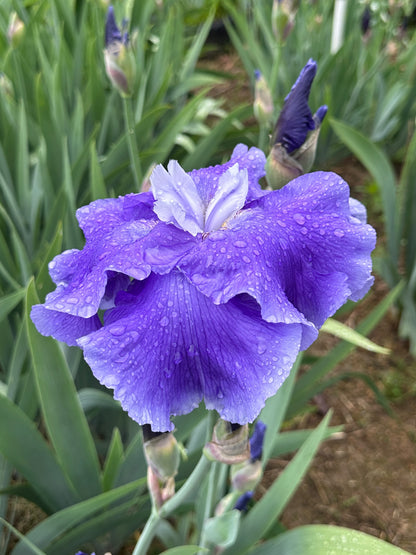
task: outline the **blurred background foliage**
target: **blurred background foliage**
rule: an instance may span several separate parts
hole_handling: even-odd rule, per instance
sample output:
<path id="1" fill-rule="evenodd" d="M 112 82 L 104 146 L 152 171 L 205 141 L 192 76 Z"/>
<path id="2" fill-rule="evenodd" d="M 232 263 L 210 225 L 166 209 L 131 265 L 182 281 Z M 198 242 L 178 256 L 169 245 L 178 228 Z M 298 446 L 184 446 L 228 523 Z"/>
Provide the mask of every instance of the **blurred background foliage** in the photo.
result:
<path id="1" fill-rule="evenodd" d="M 117 20 L 127 19 L 138 71 L 130 104 L 134 131 L 129 137 L 123 113 L 123 101 L 106 76 L 103 55 L 107 2 L 96 0 L 1 0 L 0 11 L 0 421 L 0 466 L 0 517 L 13 523 L 13 505 L 8 504 L 9 494 L 21 495 L 37 504 L 48 517 L 15 546 L 13 554 L 33 552 L 68 553 L 89 542 L 92 550 L 117 550 L 133 531 L 145 523 L 150 505 L 145 489 L 146 464 L 140 449 L 141 437 L 138 426 L 122 412 L 117 402 L 93 378 L 78 349 L 65 347 L 38 335 L 27 316 L 31 305 L 53 288 L 46 264 L 63 249 L 82 247 L 83 239 L 75 218 L 75 209 L 98 198 L 136 192 L 154 163 L 164 163 L 175 157 L 187 170 L 220 162 L 238 142 L 257 146 L 261 130 L 253 116 L 254 69 L 262 71 L 273 98 L 276 119 L 284 99 L 309 57 L 319 62 L 310 100 L 311 109 L 327 103 L 329 114 L 322 127 L 315 167 L 327 168 L 352 152 L 371 172 L 381 204 L 385 239 L 380 247 L 377 268 L 392 291 L 356 328 L 363 335 L 367 335 L 394 301 L 402 313 L 400 332 L 410 339 L 411 352 L 416 353 L 416 237 L 413 224 L 416 211 L 416 142 L 414 135 L 416 108 L 416 46 L 414 2 L 373 1 L 348 3 L 341 48 L 331 53 L 334 3 L 325 1 L 185 0 L 114 1 Z M 290 381 L 272 403 L 277 411 L 263 414 L 270 428 L 265 458 L 295 450 L 309 440 L 316 451 L 319 441 L 330 433 L 324 426 L 317 435 L 290 436 L 279 432 L 281 423 L 304 409 L 311 398 L 326 386 L 325 376 L 355 345 L 344 340 L 331 352 L 313 363 L 299 381 Z M 177 436 L 188 448 L 188 460 L 182 464 L 179 481 L 187 476 L 205 439 L 206 413 L 200 408 L 189 417 L 176 418 Z M 249 92 L 246 99 L 234 99 L 235 74 L 206 61 L 224 54 L 236 58 Z M 132 138 L 139 153 L 141 173 L 133 179 L 128 144 Z M 185 539 L 193 523 L 183 523 L 181 537 L 174 539 L 169 529 L 161 540 L 168 547 Z M 8 527 L 2 529 L 0 553 L 6 553 L 12 536 Z M 306 468 L 309 458 L 295 462 Z"/>

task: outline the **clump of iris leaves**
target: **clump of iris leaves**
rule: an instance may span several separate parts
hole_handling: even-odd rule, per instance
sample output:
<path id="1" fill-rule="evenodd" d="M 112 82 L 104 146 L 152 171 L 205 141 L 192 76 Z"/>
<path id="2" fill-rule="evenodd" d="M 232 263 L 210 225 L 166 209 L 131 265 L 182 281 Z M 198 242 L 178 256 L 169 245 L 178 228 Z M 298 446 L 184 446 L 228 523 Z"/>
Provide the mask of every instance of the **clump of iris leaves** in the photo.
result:
<path id="1" fill-rule="evenodd" d="M 129 143 L 120 95 L 110 84 L 104 70 L 103 49 L 107 2 L 3 0 L 0 6 L 0 486 L 0 553 L 73 553 L 78 550 L 116 553 L 134 532 L 143 529 L 150 511 L 140 427 L 126 416 L 108 392 L 95 381 L 78 351 L 39 336 L 28 321 L 29 308 L 53 288 L 46 265 L 61 250 L 82 247 L 83 240 L 74 216 L 76 208 L 99 198 L 137 192 L 131 177 Z M 309 57 L 318 61 L 319 70 L 309 99 L 312 106 L 328 105 L 330 112 L 322 128 L 315 166 L 323 169 L 351 152 L 367 167 L 376 186 L 370 188 L 379 211 L 384 240 L 376 252 L 375 267 L 392 291 L 357 325 L 357 331 L 365 337 L 395 302 L 400 310 L 400 333 L 409 339 L 412 352 L 416 352 L 416 241 L 411 218 L 416 210 L 416 141 L 412 127 L 415 114 L 415 77 L 416 39 L 407 13 L 389 12 L 387 2 L 377 2 L 365 37 L 361 25 L 364 4 L 349 3 L 344 44 L 336 54 L 329 53 L 333 5 L 324 1 L 291 3 L 290 26 L 276 33 L 272 1 L 179 2 L 146 0 L 114 4 L 118 16 L 128 18 L 134 48 L 137 76 L 131 103 L 136 143 L 140 158 L 141 183 L 151 165 L 177 159 L 186 171 L 222 162 L 239 142 L 256 146 L 262 131 L 254 120 L 252 102 L 233 99 L 233 87 L 254 87 L 254 70 L 259 68 L 271 90 L 277 116 L 288 91 Z M 263 468 L 271 457 L 297 453 L 266 494 L 245 515 L 212 524 L 213 508 L 228 490 L 226 468 L 220 471 L 215 489 L 205 481 L 178 511 L 159 521 L 155 552 L 179 548 L 171 553 L 198 553 L 200 537 L 230 553 L 296 553 L 294 545 L 316 545 L 316 554 L 349 541 L 362 542 L 363 549 L 375 549 L 373 539 L 348 530 L 314 526 L 286 532 L 278 520 L 322 441 L 340 429 L 329 426 L 329 415 L 313 430 L 281 431 L 283 423 L 310 408 L 310 400 L 330 383 L 326 374 L 357 346 L 342 340 L 333 350 L 316 360 L 304 353 L 305 372 L 297 379 L 300 358 L 282 388 L 267 402 L 260 418 L 268 425 L 262 460 Z M 176 436 L 188 451 L 176 478 L 178 486 L 192 473 L 206 439 L 207 415 L 202 406 L 190 415 L 175 418 Z M 23 536 L 16 529 L 15 496 L 26 498 L 41 509 L 44 518 Z M 225 52 L 240 60 L 243 71 L 233 77 L 206 61 Z M 10 32 L 10 15 L 14 10 L 22 25 L 13 36 Z M 211 29 L 219 27 L 228 34 L 217 45 Z M 395 547 L 376 543 L 380 553 L 399 553 Z M 226 100 L 211 88 L 226 84 Z M 373 384 L 362 374 L 383 403 L 384 399 Z M 399 176 L 393 162 L 401 165 Z"/>

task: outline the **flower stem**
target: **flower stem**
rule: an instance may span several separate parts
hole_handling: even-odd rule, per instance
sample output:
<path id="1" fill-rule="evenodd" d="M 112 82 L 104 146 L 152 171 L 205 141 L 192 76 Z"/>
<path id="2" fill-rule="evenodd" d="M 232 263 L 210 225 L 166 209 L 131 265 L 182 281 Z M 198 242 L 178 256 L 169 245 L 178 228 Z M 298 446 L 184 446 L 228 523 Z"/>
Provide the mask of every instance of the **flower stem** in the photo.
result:
<path id="1" fill-rule="evenodd" d="M 184 503 L 186 499 L 193 497 L 195 493 L 199 488 L 211 464 L 211 462 L 203 454 L 198 463 L 191 474 L 188 479 L 177 493 L 161 507 L 159 511 L 153 510 L 134 549 L 132 555 L 146 555 L 149 547 L 155 535 L 159 523 L 162 519 L 167 517 L 175 511 L 180 505 Z"/>
<path id="2" fill-rule="evenodd" d="M 139 193 L 141 189 L 142 171 L 140 161 L 135 132 L 135 121 L 132 106 L 132 102 L 131 98 L 123 97 L 124 116 L 126 129 L 126 136 L 129 152 L 130 160 L 136 189 Z"/>

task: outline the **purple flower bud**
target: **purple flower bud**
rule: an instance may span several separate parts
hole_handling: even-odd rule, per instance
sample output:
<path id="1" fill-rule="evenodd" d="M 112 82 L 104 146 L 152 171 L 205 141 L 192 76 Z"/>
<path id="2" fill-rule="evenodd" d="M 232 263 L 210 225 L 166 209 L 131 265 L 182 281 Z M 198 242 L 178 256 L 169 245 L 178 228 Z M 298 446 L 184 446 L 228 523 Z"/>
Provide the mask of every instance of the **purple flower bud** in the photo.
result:
<path id="1" fill-rule="evenodd" d="M 106 72 L 113 85 L 125 96 L 131 96 L 135 78 L 135 62 L 129 42 L 129 36 L 127 32 L 123 32 L 119 28 L 116 23 L 113 6 L 109 5 L 105 29 L 105 46 L 104 55 Z M 123 20 L 123 28 L 126 26 L 127 22 Z"/>
<path id="2" fill-rule="evenodd" d="M 251 500 L 253 496 L 253 491 L 248 491 L 239 497 L 234 507 L 234 509 L 236 509 L 240 511 L 245 512 L 248 510 L 248 504 Z"/>
<path id="3" fill-rule="evenodd" d="M 260 420 L 256 422 L 253 433 L 249 441 L 250 445 L 251 461 L 261 460 L 265 433 L 267 426 Z"/>
<path id="4" fill-rule="evenodd" d="M 114 12 L 114 8 L 111 4 L 108 9 L 105 30 L 105 46 L 106 48 L 110 45 L 117 42 L 123 42 L 122 34 L 116 23 Z"/>
<path id="5" fill-rule="evenodd" d="M 310 59 L 301 72 L 290 92 L 285 99 L 284 104 L 276 125 L 273 144 L 281 143 L 285 149 L 289 154 L 300 147 L 305 141 L 309 131 L 315 129 L 315 124 L 308 104 L 308 100 L 312 83 L 316 74 L 317 66 L 316 62 Z"/>

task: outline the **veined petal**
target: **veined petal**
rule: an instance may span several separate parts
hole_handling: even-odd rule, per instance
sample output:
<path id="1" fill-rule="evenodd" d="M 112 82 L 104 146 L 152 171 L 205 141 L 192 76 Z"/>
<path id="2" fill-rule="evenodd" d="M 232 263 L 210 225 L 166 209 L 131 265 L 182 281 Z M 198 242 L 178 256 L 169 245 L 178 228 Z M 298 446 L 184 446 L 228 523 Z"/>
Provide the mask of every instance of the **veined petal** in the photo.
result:
<path id="1" fill-rule="evenodd" d="M 231 218 L 244 206 L 248 191 L 248 178 L 247 169 L 239 170 L 238 162 L 220 176 L 217 189 L 207 208 L 205 215 L 205 220 L 204 231 L 208 232 L 219 229 L 229 218 Z"/>
<path id="2" fill-rule="evenodd" d="M 203 294 L 208 296 L 216 303 L 225 303 L 235 295 L 245 292 L 254 297 L 260 304 L 263 318 L 271 322 L 301 323 L 303 327 L 302 349 L 316 337 L 316 329 L 349 298 L 356 300 L 365 294 L 372 283 L 370 254 L 375 245 L 375 232 L 370 226 L 363 224 L 350 213 L 348 185 L 336 174 L 317 172 L 297 178 L 280 190 L 269 193 L 251 204 L 231 221 L 226 230 L 220 230 L 209 235 L 198 248 L 193 250 L 180 261 L 180 268 Z"/>
<path id="3" fill-rule="evenodd" d="M 104 385 L 114 389 L 114 394 L 133 419 L 142 424 L 151 424 L 153 431 L 172 430 L 171 415 L 189 413 L 204 397 L 207 408 L 217 410 L 223 419 L 242 424 L 254 420 L 267 398 L 274 394 L 287 376 L 299 350 L 301 330 L 299 325 L 270 324 L 262 319 L 258 305 L 249 296 L 239 296 L 225 304 L 217 306 L 195 289 L 181 273 L 174 271 L 167 275 L 159 276 L 152 274 L 142 283 L 134 282 L 127 293 L 121 293 L 116 307 L 106 313 L 104 327 L 78 341 L 93 372 Z"/>
<path id="4" fill-rule="evenodd" d="M 97 315 L 95 315 L 90 318 L 83 318 L 64 313 L 46 309 L 44 306 L 39 304 L 32 307 L 31 314 L 31 318 L 39 332 L 45 336 L 51 336 L 58 340 L 66 343 L 71 346 L 75 346 L 79 338 L 99 329 L 102 325 Z"/>
<path id="5" fill-rule="evenodd" d="M 190 232 L 193 236 L 203 232 L 205 206 L 192 179 L 181 167 L 177 161 L 171 160 L 168 165 L 168 171 L 161 165 L 156 166 L 150 177 L 151 185 L 151 190 L 156 200 L 154 210 L 161 221 L 174 224 L 181 229 Z"/>

